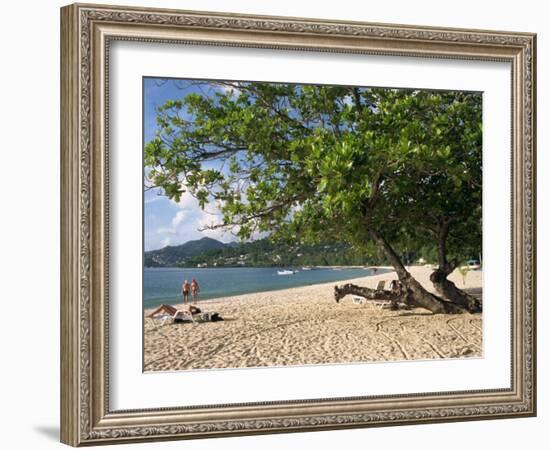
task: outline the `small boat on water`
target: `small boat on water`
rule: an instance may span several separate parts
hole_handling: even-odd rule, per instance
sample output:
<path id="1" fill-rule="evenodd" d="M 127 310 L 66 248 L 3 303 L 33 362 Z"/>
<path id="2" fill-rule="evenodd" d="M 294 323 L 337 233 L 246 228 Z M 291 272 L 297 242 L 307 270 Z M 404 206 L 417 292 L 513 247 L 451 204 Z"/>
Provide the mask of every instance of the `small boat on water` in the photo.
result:
<path id="1" fill-rule="evenodd" d="M 291 270 L 278 270 L 277 273 L 279 275 L 292 275 L 296 273 L 297 273 L 297 271 Z"/>
<path id="2" fill-rule="evenodd" d="M 301 268 L 303 269 L 301 270 L 312 270 L 312 267 L 307 266 L 305 266 Z"/>

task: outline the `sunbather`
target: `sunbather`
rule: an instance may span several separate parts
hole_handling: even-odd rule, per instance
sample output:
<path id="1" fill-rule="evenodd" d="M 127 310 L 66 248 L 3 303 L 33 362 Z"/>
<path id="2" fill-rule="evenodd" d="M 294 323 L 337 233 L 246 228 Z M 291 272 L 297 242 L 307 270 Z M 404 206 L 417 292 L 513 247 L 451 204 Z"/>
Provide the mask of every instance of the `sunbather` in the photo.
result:
<path id="1" fill-rule="evenodd" d="M 172 316 L 177 312 L 177 308 L 173 307 L 172 305 L 162 304 L 156 309 L 152 312 L 150 313 L 148 317 L 154 317 L 162 313 Z"/>
<path id="2" fill-rule="evenodd" d="M 170 305 L 162 304 L 150 314 L 148 317 L 152 318 L 163 313 L 172 317 L 175 323 L 193 321 L 195 317 L 200 321 L 212 322 L 223 321 L 224 319 L 217 312 L 211 313 L 208 312 L 204 313 L 198 307 L 191 305 L 183 309 L 178 309 Z"/>
<path id="3" fill-rule="evenodd" d="M 163 304 L 159 306 L 159 307 L 149 314 L 149 317 L 154 317 L 162 313 L 173 316 L 179 311 L 183 312 L 187 312 L 191 314 L 197 314 L 201 312 L 200 309 L 192 305 L 190 305 L 186 308 L 179 310 L 173 306 L 167 304 Z"/>

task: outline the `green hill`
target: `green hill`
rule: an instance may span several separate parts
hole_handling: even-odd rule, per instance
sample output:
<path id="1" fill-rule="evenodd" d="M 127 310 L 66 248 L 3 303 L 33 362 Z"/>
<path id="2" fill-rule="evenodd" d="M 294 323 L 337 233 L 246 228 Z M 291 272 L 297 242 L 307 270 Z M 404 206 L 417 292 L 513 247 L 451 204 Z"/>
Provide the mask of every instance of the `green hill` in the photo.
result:
<path id="1" fill-rule="evenodd" d="M 361 251 L 348 244 L 338 243 L 325 243 L 314 245 L 308 245 L 273 243 L 267 239 L 241 243 L 234 242 L 226 244 L 211 238 L 205 238 L 176 246 L 170 246 L 157 250 L 145 252 L 145 267 L 225 267 L 308 266 L 354 265 L 358 266 L 363 265 L 382 264 L 387 262 L 378 257 L 376 253 Z"/>
<path id="2" fill-rule="evenodd" d="M 225 244 L 215 239 L 205 237 L 199 240 L 189 241 L 183 244 L 176 246 L 168 246 L 161 249 L 145 252 L 145 265 L 150 267 L 161 266 L 175 266 L 183 264 L 188 260 L 196 256 L 207 252 L 211 250 L 221 249 L 225 248 L 228 244 Z"/>

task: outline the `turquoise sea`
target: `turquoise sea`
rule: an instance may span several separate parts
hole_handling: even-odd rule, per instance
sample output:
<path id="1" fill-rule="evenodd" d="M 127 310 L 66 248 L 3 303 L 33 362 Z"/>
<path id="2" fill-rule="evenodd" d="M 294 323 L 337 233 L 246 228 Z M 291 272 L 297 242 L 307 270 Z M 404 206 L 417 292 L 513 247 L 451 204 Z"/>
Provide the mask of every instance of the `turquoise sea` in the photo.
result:
<path id="1" fill-rule="evenodd" d="M 145 268 L 143 274 L 143 307 L 146 309 L 157 306 L 163 303 L 178 303 L 182 301 L 180 292 L 182 283 L 186 279 L 190 282 L 193 277 L 197 279 L 200 287 L 199 301 L 229 296 L 291 288 L 329 282 L 340 281 L 372 275 L 372 269 L 344 268 L 337 270 L 330 268 L 317 268 L 313 270 L 303 270 L 297 267 L 298 272 L 292 275 L 278 275 L 277 271 L 290 268 L 271 268 Z M 379 269 L 377 273 L 382 274 L 385 270 Z"/>

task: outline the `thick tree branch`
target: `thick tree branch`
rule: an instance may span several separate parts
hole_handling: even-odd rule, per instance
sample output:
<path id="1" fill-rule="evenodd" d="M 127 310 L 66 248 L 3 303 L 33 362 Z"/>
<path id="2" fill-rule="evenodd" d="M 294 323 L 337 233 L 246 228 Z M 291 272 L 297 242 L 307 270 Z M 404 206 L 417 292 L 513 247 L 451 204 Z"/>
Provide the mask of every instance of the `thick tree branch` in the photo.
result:
<path id="1" fill-rule="evenodd" d="M 405 281 L 409 279 L 410 275 L 405 268 L 401 261 L 399 257 L 394 250 L 380 233 L 374 229 L 370 228 L 368 232 L 370 236 L 375 242 L 383 251 L 386 256 L 396 271 L 398 276 L 401 281 Z"/>
<path id="2" fill-rule="evenodd" d="M 334 286 L 334 296 L 337 303 L 344 297 L 351 294 L 365 298 L 369 300 L 387 300 L 395 302 L 404 300 L 405 296 L 400 292 L 396 292 L 385 290 L 377 290 L 366 287 L 363 287 L 352 284 L 346 284 L 342 286 Z"/>

